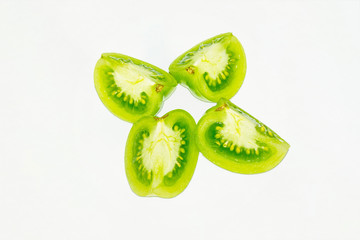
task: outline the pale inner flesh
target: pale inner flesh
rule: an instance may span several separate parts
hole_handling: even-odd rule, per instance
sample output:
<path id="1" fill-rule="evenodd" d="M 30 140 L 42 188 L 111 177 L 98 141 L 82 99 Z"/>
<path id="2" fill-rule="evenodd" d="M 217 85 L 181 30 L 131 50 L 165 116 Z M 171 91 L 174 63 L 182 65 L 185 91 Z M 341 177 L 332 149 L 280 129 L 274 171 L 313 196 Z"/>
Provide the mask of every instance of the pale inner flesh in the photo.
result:
<path id="1" fill-rule="evenodd" d="M 120 89 L 121 87 L 121 91 L 128 95 L 136 101 L 141 100 L 141 93 L 144 92 L 150 95 L 152 87 L 156 83 L 151 80 L 153 73 L 145 68 L 132 63 L 124 63 L 114 69 L 113 75 L 116 84 Z"/>
<path id="2" fill-rule="evenodd" d="M 256 143 L 256 141 L 258 134 L 256 130 L 256 124 L 238 113 L 230 108 L 226 108 L 226 115 L 223 121 L 224 126 L 219 132 L 223 135 L 226 140 L 231 141 L 236 145 L 240 147 L 243 147 L 256 150 L 259 146 Z"/>
<path id="3" fill-rule="evenodd" d="M 197 67 L 200 74 L 204 74 L 206 72 L 208 73 L 210 78 L 215 79 L 216 79 L 219 74 L 223 72 L 228 64 L 229 57 L 224 46 L 220 43 L 215 43 L 211 45 L 206 47 L 195 53 L 192 59 L 193 59 L 193 65 Z"/>
<path id="4" fill-rule="evenodd" d="M 143 164 L 146 169 L 153 172 L 153 181 L 152 183 L 153 187 L 159 185 L 165 175 L 172 171 L 177 161 L 178 156 L 181 143 L 181 131 L 175 131 L 170 127 L 165 124 L 163 120 L 160 119 L 157 124 L 155 130 L 150 133 L 149 137 L 145 138 L 143 145 L 142 154 Z"/>

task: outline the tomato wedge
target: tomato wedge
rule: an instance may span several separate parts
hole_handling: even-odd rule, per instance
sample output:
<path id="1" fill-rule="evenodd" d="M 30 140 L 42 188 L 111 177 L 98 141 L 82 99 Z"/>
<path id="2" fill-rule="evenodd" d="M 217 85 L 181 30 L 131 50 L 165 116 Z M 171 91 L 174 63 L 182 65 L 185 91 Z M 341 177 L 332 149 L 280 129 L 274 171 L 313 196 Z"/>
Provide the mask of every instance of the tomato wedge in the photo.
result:
<path id="1" fill-rule="evenodd" d="M 124 55 L 116 53 L 104 53 L 98 61 L 95 67 L 94 77 L 95 81 L 95 87 L 100 98 L 103 103 L 113 114 L 122 119 L 129 122 L 134 122 L 144 116 L 150 115 L 154 115 L 161 109 L 163 102 L 173 91 L 177 84 L 176 80 L 168 73 L 155 66 L 137 59 Z"/>
<path id="2" fill-rule="evenodd" d="M 197 126 L 196 143 L 201 153 L 209 160 L 215 164 L 223 168 L 236 173 L 250 174 L 266 172 L 278 165 L 285 156 L 288 151 L 290 145 L 272 130 L 264 124 L 249 114 L 226 99 L 220 99 L 217 105 L 207 110 L 207 111 L 199 121 Z"/>
<path id="3" fill-rule="evenodd" d="M 246 57 L 242 46 L 236 37 L 231 33 L 224 33 L 216 36 L 200 43 L 184 53 L 170 64 L 169 71 L 179 83 L 188 88 L 195 97 L 205 101 L 217 102 L 222 97 L 229 99 L 235 95 L 241 86 L 245 77 L 246 69 Z"/>
<path id="4" fill-rule="evenodd" d="M 196 123 L 190 114 L 183 110 L 173 110 L 161 117 L 145 117 L 136 122 L 133 126 L 129 134 L 126 146 L 125 157 L 125 166 L 127 178 L 130 186 L 134 193 L 140 196 L 156 196 L 164 198 L 169 198 L 174 197 L 182 192 L 188 185 L 194 173 L 199 153 L 195 143 L 195 135 Z"/>

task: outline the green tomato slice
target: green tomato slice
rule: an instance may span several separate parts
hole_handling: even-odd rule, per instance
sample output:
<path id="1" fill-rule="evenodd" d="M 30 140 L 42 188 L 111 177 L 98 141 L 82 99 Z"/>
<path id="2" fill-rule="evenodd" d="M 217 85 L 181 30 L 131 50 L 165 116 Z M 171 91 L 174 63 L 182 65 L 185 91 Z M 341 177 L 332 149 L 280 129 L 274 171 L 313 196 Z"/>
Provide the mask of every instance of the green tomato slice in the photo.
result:
<path id="1" fill-rule="evenodd" d="M 245 174 L 252 174 L 265 172 L 277 166 L 285 156 L 290 146 L 290 145 L 272 130 L 264 124 L 249 114 L 226 99 L 220 99 L 217 105 L 207 110 L 207 111 L 198 123 L 196 133 L 196 143 L 201 153 L 209 160 L 215 164 L 223 168 L 233 172 Z"/>
<path id="2" fill-rule="evenodd" d="M 246 57 L 242 46 L 236 37 L 231 33 L 227 33 L 218 35 L 200 43 L 184 53 L 170 64 L 169 71 L 180 84 L 188 88 L 195 97 L 205 101 L 217 102 L 222 97 L 229 99 L 235 95 L 241 86 L 245 77 L 246 69 Z"/>
<path id="3" fill-rule="evenodd" d="M 134 58 L 120 54 L 114 53 L 104 53 L 96 64 L 94 73 L 95 87 L 100 98 L 103 103 L 113 114 L 122 119 L 129 122 L 134 122 L 144 116 L 151 115 L 155 115 L 161 109 L 163 102 L 172 92 L 175 88 L 177 84 L 176 80 L 169 74 L 163 70 L 150 64 Z"/>
<path id="4" fill-rule="evenodd" d="M 140 196 L 156 196 L 164 198 L 169 198 L 174 197 L 181 193 L 188 185 L 194 173 L 199 153 L 195 143 L 195 135 L 196 123 L 190 114 L 183 110 L 173 110 L 161 117 L 144 117 L 134 124 L 129 134 L 126 146 L 125 157 L 125 166 L 127 178 L 130 186 L 133 192 Z"/>

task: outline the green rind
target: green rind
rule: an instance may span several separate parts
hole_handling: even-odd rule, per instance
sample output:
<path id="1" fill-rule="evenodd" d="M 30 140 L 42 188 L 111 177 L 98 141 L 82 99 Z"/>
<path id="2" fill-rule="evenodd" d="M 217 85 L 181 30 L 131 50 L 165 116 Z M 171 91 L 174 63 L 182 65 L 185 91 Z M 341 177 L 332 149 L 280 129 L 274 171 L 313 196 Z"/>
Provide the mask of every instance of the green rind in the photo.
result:
<path id="1" fill-rule="evenodd" d="M 169 67 L 169 71 L 172 76 L 183 86 L 189 89 L 190 92 L 197 98 L 203 101 L 212 102 L 217 102 L 220 98 L 224 97 L 230 99 L 237 93 L 241 86 L 244 80 L 246 72 L 246 58 L 244 50 L 241 44 L 237 38 L 231 33 L 224 33 L 211 38 L 204 41 L 198 44 L 182 54 L 173 61 Z M 203 45 L 209 44 L 215 41 L 224 41 L 227 45 L 227 49 L 230 49 L 234 55 L 233 58 L 238 59 L 237 64 L 233 67 L 234 73 L 230 77 L 231 83 L 223 89 L 215 92 L 210 90 L 210 89 L 206 84 L 202 76 L 196 75 L 189 75 L 186 70 L 189 65 L 181 63 L 182 59 L 188 54 L 196 51 Z"/>
<path id="2" fill-rule="evenodd" d="M 187 162 L 180 178 L 173 185 L 169 186 L 163 182 L 154 189 L 150 186 L 146 186 L 137 178 L 136 171 L 133 166 L 134 145 L 136 133 L 145 129 L 149 129 L 151 131 L 156 125 L 157 120 L 153 117 L 147 116 L 142 118 L 135 123 L 131 129 L 127 140 L 125 152 L 125 165 L 126 175 L 130 186 L 133 192 L 139 196 L 145 197 L 146 196 L 155 196 L 163 198 L 173 198 L 183 192 L 190 182 L 195 170 L 199 153 L 195 143 L 195 139 L 196 123 L 192 116 L 187 112 L 180 109 L 169 111 L 166 115 L 165 122 L 171 124 L 181 120 L 184 123 L 188 126 L 187 132 L 191 133 L 188 144 L 189 146 L 187 157 Z"/>
<path id="3" fill-rule="evenodd" d="M 277 166 L 283 159 L 287 153 L 290 146 L 289 144 L 273 131 L 265 125 L 267 129 L 271 130 L 274 135 L 272 138 L 264 136 L 260 137 L 260 138 L 265 144 L 271 148 L 271 156 L 261 161 L 246 161 L 243 159 L 235 158 L 225 153 L 217 151 L 213 148 L 210 147 L 210 140 L 204 136 L 208 128 L 215 122 L 221 121 L 222 115 L 221 111 L 215 111 L 225 103 L 233 109 L 240 112 L 245 116 L 251 119 L 260 125 L 264 125 L 264 124 L 237 106 L 225 99 L 220 99 L 217 105 L 207 110 L 203 117 L 198 121 L 196 132 L 196 143 L 201 153 L 210 161 L 216 165 L 232 172 L 244 174 L 251 174 L 262 173 L 270 170 Z"/>
<path id="4" fill-rule="evenodd" d="M 100 99 L 107 108 L 111 112 L 116 116 L 123 120 L 133 123 L 142 117 L 155 115 L 161 108 L 163 104 L 163 101 L 167 99 L 172 93 L 174 91 L 177 84 L 176 80 L 168 73 L 161 69 L 151 64 L 145 62 L 138 59 L 127 56 L 122 54 L 114 53 L 104 53 L 101 57 L 96 64 L 94 72 L 94 80 L 95 88 L 97 92 Z M 137 111 L 136 107 L 132 109 L 132 110 L 116 103 L 112 97 L 107 92 L 107 86 L 103 84 L 104 80 L 102 80 L 106 75 L 108 70 L 112 69 L 116 66 L 118 59 L 129 61 L 137 65 L 142 65 L 147 67 L 147 68 L 157 72 L 159 75 L 163 76 L 164 81 L 157 79 L 151 79 L 155 82 L 164 86 L 164 87 L 160 92 L 156 92 L 154 86 L 152 93 L 149 97 L 149 101 L 144 111 Z"/>

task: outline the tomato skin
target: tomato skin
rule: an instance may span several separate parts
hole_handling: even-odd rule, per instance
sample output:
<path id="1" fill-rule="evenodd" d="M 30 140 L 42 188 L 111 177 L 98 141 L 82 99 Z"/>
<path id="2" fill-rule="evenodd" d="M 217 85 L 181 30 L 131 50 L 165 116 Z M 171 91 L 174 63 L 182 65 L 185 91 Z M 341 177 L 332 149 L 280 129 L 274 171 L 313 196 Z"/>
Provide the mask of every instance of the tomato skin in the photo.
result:
<path id="1" fill-rule="evenodd" d="M 153 65 L 132 57 L 117 53 L 104 53 L 96 64 L 94 72 L 94 80 L 95 88 L 101 101 L 111 113 L 121 119 L 132 123 L 144 116 L 151 115 L 155 115 L 161 108 L 164 102 L 172 93 L 175 89 L 177 84 L 176 80 L 169 74 L 163 70 Z M 115 82 L 114 78 L 110 73 L 116 72 L 116 68 L 120 67 L 125 64 L 131 64 L 140 68 L 144 68 L 148 72 L 153 73 L 155 77 L 150 79 L 155 83 L 148 92 L 147 95 L 146 104 L 142 104 L 134 101 L 130 102 L 130 96 L 126 101 L 122 101 L 122 97 L 118 97 L 112 93 L 117 90 L 117 86 L 112 87 Z M 126 91 L 123 91 L 124 95 L 123 96 L 127 95 Z M 134 89 L 138 87 L 135 85 Z"/>
<path id="2" fill-rule="evenodd" d="M 175 59 L 169 67 L 169 71 L 180 84 L 185 87 L 197 98 L 203 101 L 210 102 L 216 102 L 221 98 L 225 98 L 230 99 L 237 93 L 241 86 L 245 77 L 246 71 L 246 58 L 244 50 L 238 39 L 231 33 L 225 33 L 213 37 L 202 42 L 193 47 Z M 188 59 L 205 46 L 208 46 L 214 43 L 222 43 L 227 54 L 231 55 L 232 60 L 234 61 L 229 69 L 225 69 L 228 75 L 224 87 L 219 89 L 213 89 L 208 85 L 207 85 L 203 75 L 197 73 L 197 69 L 190 60 L 190 63 Z M 194 69 L 194 71 L 189 71 L 189 68 Z"/>
<path id="3" fill-rule="evenodd" d="M 200 152 L 210 161 L 216 165 L 232 172 L 246 174 L 253 174 L 265 172 L 271 170 L 280 163 L 287 153 L 290 145 L 273 131 L 261 122 L 243 110 L 226 99 L 220 99 L 217 105 L 207 110 L 203 117 L 198 121 L 196 132 L 196 142 Z M 240 148 L 238 153 L 236 147 L 229 148 L 217 143 L 216 134 L 215 129 L 224 127 L 224 123 L 227 118 L 227 111 L 238 114 L 239 118 L 247 122 L 248 129 L 240 128 L 240 132 L 247 136 L 250 131 L 254 141 L 258 146 L 256 154 L 254 149 Z M 247 139 L 248 142 L 253 139 Z"/>
<path id="4" fill-rule="evenodd" d="M 126 175 L 130 186 L 133 192 L 139 196 L 155 196 L 163 198 L 172 198 L 180 194 L 188 185 L 194 173 L 196 166 L 199 153 L 195 143 L 195 135 L 196 123 L 190 114 L 183 110 L 178 109 L 169 112 L 160 118 L 158 117 L 147 116 L 140 119 L 134 123 L 131 129 L 127 140 L 125 152 L 125 163 Z M 153 179 L 149 179 L 143 178 L 141 174 L 139 174 L 138 167 L 136 160 L 139 145 L 135 144 L 139 141 L 139 136 L 144 133 L 149 137 L 155 130 L 159 121 L 163 121 L 166 126 L 171 127 L 176 126 L 187 130 L 181 135 L 182 139 L 186 141 L 185 152 L 182 156 L 184 158 L 181 164 L 170 178 L 169 174 L 161 175 L 161 182 L 154 187 L 152 183 Z"/>

